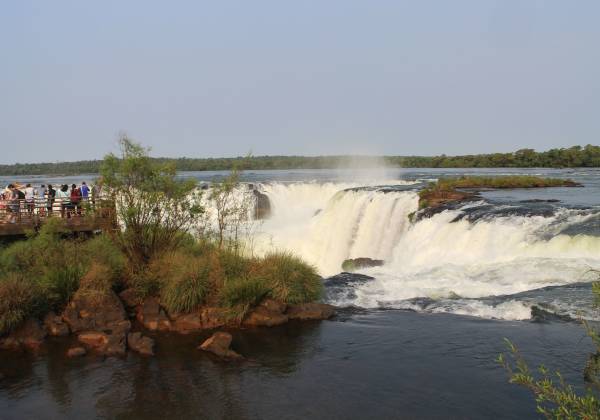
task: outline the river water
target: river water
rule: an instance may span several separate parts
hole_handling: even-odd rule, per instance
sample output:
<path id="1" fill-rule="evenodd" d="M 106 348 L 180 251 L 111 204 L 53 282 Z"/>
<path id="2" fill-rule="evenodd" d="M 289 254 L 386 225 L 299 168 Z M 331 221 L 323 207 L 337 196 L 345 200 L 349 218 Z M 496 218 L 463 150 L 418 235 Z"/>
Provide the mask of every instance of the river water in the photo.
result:
<path id="1" fill-rule="evenodd" d="M 582 370 L 592 345 L 579 324 L 568 319 L 582 317 L 596 322 L 600 317 L 591 295 L 592 269 L 600 269 L 600 171 L 592 169 L 478 169 L 468 170 L 410 169 L 402 170 L 255 171 L 244 173 L 244 180 L 269 197 L 272 216 L 255 227 L 255 253 L 288 248 L 314 265 L 324 278 L 338 274 L 346 258 L 368 257 L 385 260 L 385 265 L 359 271 L 365 276 L 328 279 L 326 300 L 342 308 L 337 319 L 320 323 L 291 324 L 272 330 L 234 331 L 234 348 L 249 359 L 241 364 L 223 364 L 195 349 L 203 336 L 157 336 L 157 356 L 150 359 L 131 354 L 124 358 L 99 359 L 92 355 L 76 360 L 65 359 L 66 341 L 51 341 L 36 355 L 1 353 L 0 367 L 0 418 L 143 418 L 187 417 L 210 418 L 536 418 L 535 407 L 529 392 L 507 382 L 506 375 L 494 360 L 505 348 L 504 337 L 516 343 L 532 366 L 539 363 L 558 369 L 579 388 L 583 387 Z M 441 176 L 462 174 L 494 175 L 525 174 L 570 178 L 583 183 L 585 187 L 483 192 L 481 199 L 411 224 L 408 216 L 418 208 L 417 190 L 425 183 Z M 21 182 L 73 182 L 92 179 L 84 175 L 70 178 L 20 177 Z M 182 173 L 208 183 L 225 173 Z M 543 309 L 541 318 L 531 316 L 532 307 Z"/>

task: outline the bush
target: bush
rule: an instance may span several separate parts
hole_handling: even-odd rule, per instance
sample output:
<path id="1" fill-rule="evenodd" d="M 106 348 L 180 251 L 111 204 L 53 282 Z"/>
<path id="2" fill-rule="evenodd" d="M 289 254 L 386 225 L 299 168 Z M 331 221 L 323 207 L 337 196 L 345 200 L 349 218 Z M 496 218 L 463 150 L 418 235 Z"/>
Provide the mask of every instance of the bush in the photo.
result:
<path id="1" fill-rule="evenodd" d="M 227 280 L 220 292 L 220 302 L 223 307 L 227 309 L 227 313 L 230 318 L 235 320 L 241 322 L 251 308 L 259 304 L 262 300 L 270 291 L 267 284 L 263 279 L 254 277 L 242 278 Z"/>
<path id="2" fill-rule="evenodd" d="M 266 255 L 260 262 L 259 275 L 266 283 L 270 291 L 270 296 L 276 300 L 291 304 L 295 304 L 309 302 L 320 299 L 323 287 L 320 277 L 317 273 L 316 269 L 306 263 L 298 257 L 286 252 L 277 252 Z"/>
<path id="3" fill-rule="evenodd" d="M 82 248 L 82 256 L 80 262 L 86 267 L 90 267 L 94 262 L 102 265 L 108 269 L 107 274 L 114 286 L 122 279 L 126 261 L 125 256 L 110 238 L 106 235 L 100 235 L 84 242 Z"/>
<path id="4" fill-rule="evenodd" d="M 28 317 L 37 315 L 43 311 L 43 304 L 40 298 L 40 293 L 39 289 L 35 283 L 29 281 L 21 276 L 12 274 L 0 282 L 0 335 L 6 334 L 16 327 Z"/>

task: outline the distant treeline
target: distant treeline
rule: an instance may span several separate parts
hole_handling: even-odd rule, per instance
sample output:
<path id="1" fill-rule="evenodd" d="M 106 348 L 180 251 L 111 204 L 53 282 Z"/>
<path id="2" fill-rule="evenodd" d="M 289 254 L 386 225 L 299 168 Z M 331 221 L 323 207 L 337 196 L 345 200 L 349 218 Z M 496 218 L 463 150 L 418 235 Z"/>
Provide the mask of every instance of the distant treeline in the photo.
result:
<path id="1" fill-rule="evenodd" d="M 383 163 L 391 167 L 422 168 L 463 168 L 486 167 L 549 167 L 553 168 L 574 167 L 600 167 L 600 146 L 589 145 L 566 148 L 554 149 L 543 152 L 537 152 L 532 149 L 522 149 L 512 153 L 501 153 L 455 156 L 444 155 L 431 157 L 425 156 L 318 156 L 314 157 L 298 156 L 261 156 L 226 158 L 154 158 L 159 162 L 173 162 L 179 171 L 199 171 L 228 170 L 235 166 L 247 170 L 282 169 L 329 169 L 343 167 L 366 167 L 379 166 Z M 99 172 L 101 160 L 88 161 L 0 165 L 0 175 L 69 175 Z"/>

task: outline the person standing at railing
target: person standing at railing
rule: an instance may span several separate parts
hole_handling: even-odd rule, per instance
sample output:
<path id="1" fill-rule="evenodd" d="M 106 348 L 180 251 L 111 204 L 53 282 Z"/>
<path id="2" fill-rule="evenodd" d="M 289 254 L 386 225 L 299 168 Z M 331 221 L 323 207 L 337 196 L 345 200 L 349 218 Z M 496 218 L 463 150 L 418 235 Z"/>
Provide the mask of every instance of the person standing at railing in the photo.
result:
<path id="1" fill-rule="evenodd" d="M 72 184 L 70 195 L 71 204 L 73 209 L 75 210 L 77 215 L 81 216 L 81 202 L 82 194 L 80 190 L 76 185 L 77 184 Z"/>
<path id="2" fill-rule="evenodd" d="M 80 189 L 81 195 L 83 201 L 86 202 L 88 201 L 89 197 L 90 190 L 86 183 L 87 182 L 82 182 Z"/>
<path id="3" fill-rule="evenodd" d="M 19 212 L 19 196 L 18 191 L 13 184 L 9 184 L 8 189 L 10 190 L 9 201 L 8 209 L 10 214 L 9 221 L 11 223 L 16 223 L 16 219 Z"/>
<path id="4" fill-rule="evenodd" d="M 25 203 L 27 210 L 27 212 L 31 215 L 33 214 L 34 206 L 34 188 L 28 183 L 24 191 L 25 197 Z"/>
<path id="5" fill-rule="evenodd" d="M 65 214 L 70 219 L 70 198 L 68 185 L 64 184 L 56 193 L 56 197 L 60 200 L 61 213 L 61 217 L 65 219 Z"/>
<path id="6" fill-rule="evenodd" d="M 47 198 L 47 208 L 49 217 L 52 213 L 56 195 L 56 189 L 55 191 L 50 183 L 46 194 Z"/>
<path id="7" fill-rule="evenodd" d="M 38 213 L 41 217 L 45 215 L 46 205 L 46 188 L 45 184 L 43 184 L 38 188 L 36 189 L 35 194 L 35 198 L 36 206 Z"/>

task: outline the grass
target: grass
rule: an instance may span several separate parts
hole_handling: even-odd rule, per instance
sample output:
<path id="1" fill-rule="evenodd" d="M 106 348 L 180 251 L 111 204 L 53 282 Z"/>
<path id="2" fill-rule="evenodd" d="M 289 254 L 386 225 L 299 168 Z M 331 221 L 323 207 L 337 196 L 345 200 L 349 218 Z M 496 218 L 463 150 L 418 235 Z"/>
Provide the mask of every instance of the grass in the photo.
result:
<path id="1" fill-rule="evenodd" d="M 39 289 L 36 284 L 17 274 L 13 273 L 3 278 L 0 282 L 0 335 L 8 333 L 29 317 L 37 314 L 43 310 L 43 300 Z"/>
<path id="2" fill-rule="evenodd" d="M 161 279 L 162 284 L 161 291 L 161 302 L 167 309 L 170 313 L 185 313 L 190 312 L 199 306 L 203 303 L 210 289 L 211 275 L 211 265 L 209 260 L 206 256 L 200 257 L 188 256 L 180 254 L 170 256 L 170 262 L 178 262 L 178 266 L 173 266 L 166 276 Z"/>
<path id="3" fill-rule="evenodd" d="M 257 305 L 267 296 L 270 291 L 267 284 L 263 279 L 256 277 L 240 278 L 226 281 L 223 287 L 220 291 L 220 302 L 221 306 L 227 309 L 227 313 L 230 318 L 235 320 L 241 322 L 248 312 Z"/>
<path id="4" fill-rule="evenodd" d="M 296 304 L 318 300 L 321 296 L 323 287 L 320 277 L 317 273 L 316 269 L 306 263 L 301 259 L 288 252 L 275 252 L 267 255 L 260 261 L 259 276 L 265 280 L 270 290 L 270 296 L 274 299 L 285 303 Z"/>

